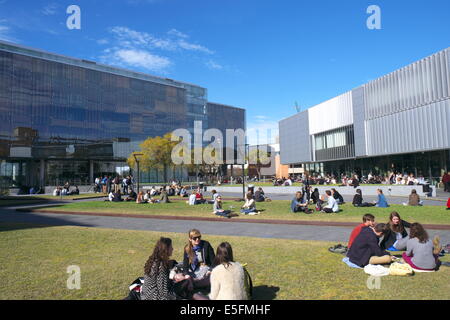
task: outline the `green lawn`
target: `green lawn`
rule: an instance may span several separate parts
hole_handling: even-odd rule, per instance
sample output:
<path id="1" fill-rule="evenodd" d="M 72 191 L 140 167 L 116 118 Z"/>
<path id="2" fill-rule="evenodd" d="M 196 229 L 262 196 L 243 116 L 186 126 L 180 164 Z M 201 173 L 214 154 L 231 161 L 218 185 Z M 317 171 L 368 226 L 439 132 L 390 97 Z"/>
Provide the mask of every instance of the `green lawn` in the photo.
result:
<path id="1" fill-rule="evenodd" d="M 301 213 L 292 213 L 290 210 L 290 201 L 286 200 L 277 200 L 270 202 L 258 203 L 257 208 L 263 210 L 260 215 L 255 216 L 241 215 L 232 219 L 266 219 L 316 221 L 355 222 L 360 222 L 362 217 L 366 213 L 372 213 L 378 222 L 387 222 L 389 215 L 392 211 L 397 211 L 403 219 L 409 222 L 419 222 L 425 224 L 441 224 L 450 225 L 450 212 L 443 207 L 432 206 L 416 207 L 408 207 L 401 205 L 392 205 L 388 208 L 378 208 L 374 207 L 366 208 L 356 208 L 349 204 L 345 204 L 341 206 L 342 212 L 331 214 L 316 212 L 312 214 L 308 215 Z M 43 208 L 39 210 L 47 210 L 67 212 L 88 212 L 134 214 L 184 216 L 203 217 L 215 217 L 212 213 L 212 205 L 207 204 L 192 206 L 187 205 L 185 201 L 176 201 L 166 204 L 137 204 L 133 202 L 120 202 L 120 203 L 97 201 L 85 201 L 87 202 L 70 203 L 59 206 Z M 242 202 L 232 201 L 224 201 L 223 208 L 239 212 Z"/>
<path id="2" fill-rule="evenodd" d="M 175 248 L 173 257 L 180 262 L 182 258 L 182 250 L 186 240 L 186 234 L 85 228 L 81 227 L 39 227 L 35 225 L 13 224 L 1 224 L 0 229 L 0 283 L 0 299 L 123 299 L 128 293 L 128 285 L 136 278 L 142 275 L 145 262 L 150 254 L 157 239 L 161 236 L 171 237 Z M 377 290 L 368 290 L 367 285 L 368 276 L 360 269 L 349 268 L 342 261 L 342 255 L 330 253 L 326 249 L 334 243 L 309 241 L 266 239 L 226 236 L 214 236 L 203 233 L 203 238 L 211 242 L 215 249 L 221 241 L 229 241 L 233 247 L 235 259 L 243 263 L 248 263 L 248 269 L 253 279 L 255 299 L 411 299 L 450 299 L 450 268 L 442 266 L 440 271 L 433 273 L 420 273 L 410 277 L 385 276 L 381 278 L 381 288 Z M 81 290 L 69 290 L 66 286 L 68 277 L 67 268 L 71 265 L 78 265 L 81 270 Z M 441 260 L 450 261 L 448 254 Z"/>

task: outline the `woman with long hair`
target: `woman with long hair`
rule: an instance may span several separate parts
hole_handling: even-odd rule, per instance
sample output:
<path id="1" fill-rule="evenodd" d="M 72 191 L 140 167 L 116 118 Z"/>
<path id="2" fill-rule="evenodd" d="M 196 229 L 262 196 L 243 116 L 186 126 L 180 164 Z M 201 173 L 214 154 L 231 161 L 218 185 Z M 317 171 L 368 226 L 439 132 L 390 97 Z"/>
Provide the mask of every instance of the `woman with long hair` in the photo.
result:
<path id="1" fill-rule="evenodd" d="M 209 275 L 215 256 L 214 251 L 211 245 L 208 241 L 202 240 L 202 236 L 199 230 L 195 229 L 191 229 L 188 233 L 188 242 L 184 249 L 183 266 L 184 273 L 189 275 L 193 278 L 195 288 L 199 288 L 208 287 L 210 283 Z"/>
<path id="2" fill-rule="evenodd" d="M 175 262 L 169 259 L 173 252 L 172 241 L 170 238 L 161 237 L 155 245 L 153 252 L 147 261 L 144 267 L 144 283 L 141 295 L 142 300 L 175 300 L 176 296 L 173 290 L 173 282 L 169 279 L 170 271 L 174 266 Z"/>
<path id="3" fill-rule="evenodd" d="M 194 294 L 194 299 L 199 300 L 247 300 L 248 298 L 245 288 L 245 273 L 241 264 L 234 261 L 232 246 L 227 242 L 222 242 L 217 249 L 214 261 L 214 268 L 211 274 L 211 290 L 208 297 L 203 296 L 200 294 Z"/>
<path id="4" fill-rule="evenodd" d="M 385 250 L 394 251 L 400 251 L 406 249 L 406 244 L 408 240 L 408 234 L 405 228 L 410 228 L 411 224 L 409 222 L 402 220 L 400 216 L 397 212 L 393 211 L 389 217 L 389 221 L 387 224 L 387 229 L 383 239 L 380 244 L 380 247 Z"/>
<path id="5" fill-rule="evenodd" d="M 407 250 L 402 255 L 405 262 L 409 264 L 412 268 L 420 270 L 430 271 L 434 270 L 439 266 L 440 262 L 438 259 L 438 255 L 440 250 L 439 243 L 438 244 L 437 249 L 434 243 L 430 240 L 427 232 L 420 223 L 412 223 L 410 227 L 410 237 L 407 243 Z"/>

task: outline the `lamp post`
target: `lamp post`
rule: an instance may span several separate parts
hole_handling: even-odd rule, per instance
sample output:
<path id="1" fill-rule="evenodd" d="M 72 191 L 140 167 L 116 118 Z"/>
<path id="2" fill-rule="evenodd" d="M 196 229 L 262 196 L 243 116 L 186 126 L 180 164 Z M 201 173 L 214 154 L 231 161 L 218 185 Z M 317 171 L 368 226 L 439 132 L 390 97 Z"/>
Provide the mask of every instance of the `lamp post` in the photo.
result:
<path id="1" fill-rule="evenodd" d="M 140 169 L 139 164 L 140 158 L 145 154 L 139 153 L 134 153 L 133 155 L 135 159 L 137 166 L 137 194 L 139 194 L 140 184 Z"/>
<path id="2" fill-rule="evenodd" d="M 245 195 L 245 164 L 247 153 L 247 146 L 248 148 L 249 144 L 244 144 L 244 157 L 242 165 L 242 182 L 243 198 L 244 202 L 246 198 Z"/>

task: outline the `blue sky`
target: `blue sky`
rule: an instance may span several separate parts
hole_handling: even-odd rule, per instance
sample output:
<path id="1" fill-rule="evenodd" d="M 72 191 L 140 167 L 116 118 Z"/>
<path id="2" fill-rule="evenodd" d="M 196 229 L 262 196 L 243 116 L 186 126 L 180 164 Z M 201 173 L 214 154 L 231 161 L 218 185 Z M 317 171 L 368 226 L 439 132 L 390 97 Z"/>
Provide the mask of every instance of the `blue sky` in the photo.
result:
<path id="1" fill-rule="evenodd" d="M 229 0 L 225 1 L 209 0 L 44 0 L 0 0 L 0 38 L 25 45 L 61 54 L 95 61 L 197 84 L 207 88 L 210 101 L 242 107 L 247 110 L 247 126 L 252 137 L 257 128 L 262 141 L 270 128 L 272 137 L 276 135 L 278 121 L 295 113 L 295 102 L 305 109 L 450 46 L 450 0 L 317 0 L 313 1 L 293 0 Z M 81 9 L 81 30 L 69 30 L 66 25 L 68 5 L 77 4 Z M 378 5 L 381 10 L 381 30 L 368 30 L 366 23 L 370 15 L 366 11 L 370 5 Z"/>

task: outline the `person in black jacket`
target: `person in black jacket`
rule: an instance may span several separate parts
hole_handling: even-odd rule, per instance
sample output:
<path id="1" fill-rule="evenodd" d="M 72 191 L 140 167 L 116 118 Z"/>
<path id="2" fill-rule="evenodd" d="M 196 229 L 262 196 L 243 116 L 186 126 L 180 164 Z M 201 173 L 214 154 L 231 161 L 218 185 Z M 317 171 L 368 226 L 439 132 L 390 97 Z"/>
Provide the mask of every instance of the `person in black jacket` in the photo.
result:
<path id="1" fill-rule="evenodd" d="M 372 203 L 363 202 L 362 192 L 361 189 L 357 189 L 352 202 L 353 206 L 358 207 L 367 207 L 374 206 L 374 204 Z"/>
<path id="2" fill-rule="evenodd" d="M 312 200 L 314 204 L 316 204 L 320 198 L 320 196 L 318 188 L 315 188 L 312 194 L 311 195 L 311 200 Z"/>
<path id="3" fill-rule="evenodd" d="M 214 250 L 209 242 L 201 239 L 201 235 L 200 231 L 196 229 L 189 230 L 188 244 L 185 246 L 183 262 L 183 270 L 185 274 L 189 274 L 194 280 L 194 289 L 208 287 L 211 283 L 209 278 L 212 265 L 215 257 Z"/>
<path id="4" fill-rule="evenodd" d="M 338 204 L 343 204 L 345 203 L 343 198 L 341 194 L 334 188 L 331 189 L 333 197 L 333 198 L 337 200 Z"/>
<path id="5" fill-rule="evenodd" d="M 381 240 L 380 247 L 385 250 L 398 251 L 405 250 L 407 242 L 409 238 L 408 233 L 404 227 L 410 228 L 410 223 L 401 219 L 400 215 L 395 211 L 390 214 L 389 221 L 387 225 L 387 230 L 382 241 Z"/>
<path id="6" fill-rule="evenodd" d="M 378 246 L 379 238 L 386 232 L 386 226 L 383 222 L 375 226 L 375 228 L 369 227 L 363 227 L 358 236 L 354 240 L 347 254 L 347 256 L 351 262 L 361 267 L 364 267 L 369 264 L 388 264 L 392 262 L 392 258 L 389 253 L 381 249 L 379 245 Z"/>

